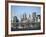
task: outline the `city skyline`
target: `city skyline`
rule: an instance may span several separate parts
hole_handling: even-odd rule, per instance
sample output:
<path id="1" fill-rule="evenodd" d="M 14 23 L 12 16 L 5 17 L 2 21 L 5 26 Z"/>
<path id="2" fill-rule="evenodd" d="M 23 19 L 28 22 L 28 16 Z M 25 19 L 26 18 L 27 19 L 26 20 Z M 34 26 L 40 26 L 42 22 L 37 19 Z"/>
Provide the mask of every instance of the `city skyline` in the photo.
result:
<path id="1" fill-rule="evenodd" d="M 11 16 L 13 19 L 13 16 L 17 16 L 19 20 L 21 16 L 22 18 L 22 16 L 25 12 L 27 15 L 28 17 L 28 15 L 34 13 L 32 12 L 36 12 L 36 14 L 40 14 L 41 10 L 41 8 L 40 7 L 30 6 L 11 6 L 11 10 L 12 16 Z"/>

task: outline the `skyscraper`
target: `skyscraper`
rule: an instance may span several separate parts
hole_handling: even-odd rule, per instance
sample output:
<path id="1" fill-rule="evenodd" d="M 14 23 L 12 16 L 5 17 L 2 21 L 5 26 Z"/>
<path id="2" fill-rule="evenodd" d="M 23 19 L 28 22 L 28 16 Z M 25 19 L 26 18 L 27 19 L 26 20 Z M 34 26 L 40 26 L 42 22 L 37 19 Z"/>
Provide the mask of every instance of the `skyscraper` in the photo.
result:
<path id="1" fill-rule="evenodd" d="M 18 22 L 20 21 L 18 20 L 17 16 L 14 16 L 13 19 L 13 26 L 15 26 L 16 27 Z"/>
<path id="2" fill-rule="evenodd" d="M 32 14 L 32 18 L 33 22 L 36 22 L 36 12 L 33 12 Z"/>
<path id="3" fill-rule="evenodd" d="M 40 21 L 40 15 L 37 15 L 38 21 L 39 23 Z"/>
<path id="4" fill-rule="evenodd" d="M 35 19 L 36 15 L 36 12 L 33 12 L 32 14 L 32 18 L 33 16 Z"/>
<path id="5" fill-rule="evenodd" d="M 21 21 L 27 20 L 27 16 L 26 13 L 24 13 L 21 19 Z"/>

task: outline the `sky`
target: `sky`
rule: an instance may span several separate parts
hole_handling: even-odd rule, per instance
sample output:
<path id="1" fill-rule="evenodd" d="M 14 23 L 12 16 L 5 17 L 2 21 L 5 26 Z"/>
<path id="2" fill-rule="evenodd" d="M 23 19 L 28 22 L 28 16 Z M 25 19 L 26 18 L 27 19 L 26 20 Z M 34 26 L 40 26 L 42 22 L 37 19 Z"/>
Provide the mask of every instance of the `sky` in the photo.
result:
<path id="1" fill-rule="evenodd" d="M 41 10 L 41 8 L 40 7 L 32 6 L 16 6 L 12 5 L 11 8 L 12 18 L 14 17 L 12 16 L 17 16 L 19 20 L 22 16 L 22 14 L 26 13 L 28 15 L 34 13 L 32 12 L 36 12 L 36 14 L 40 14 Z"/>

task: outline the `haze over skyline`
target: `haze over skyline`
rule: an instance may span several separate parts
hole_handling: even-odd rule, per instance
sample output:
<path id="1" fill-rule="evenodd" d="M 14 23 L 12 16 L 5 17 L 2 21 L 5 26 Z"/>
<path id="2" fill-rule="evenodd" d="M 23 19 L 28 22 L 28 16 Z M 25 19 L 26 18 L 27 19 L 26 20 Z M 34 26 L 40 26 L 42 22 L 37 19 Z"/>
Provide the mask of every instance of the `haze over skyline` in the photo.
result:
<path id="1" fill-rule="evenodd" d="M 28 15 L 34 13 L 32 12 L 36 12 L 36 14 L 40 14 L 41 10 L 41 8 L 40 7 L 30 6 L 13 6 L 12 4 L 11 8 L 12 18 L 14 17 L 12 16 L 17 16 L 19 20 L 21 16 L 22 18 L 22 16 L 25 12 L 27 15 L 28 17 Z"/>

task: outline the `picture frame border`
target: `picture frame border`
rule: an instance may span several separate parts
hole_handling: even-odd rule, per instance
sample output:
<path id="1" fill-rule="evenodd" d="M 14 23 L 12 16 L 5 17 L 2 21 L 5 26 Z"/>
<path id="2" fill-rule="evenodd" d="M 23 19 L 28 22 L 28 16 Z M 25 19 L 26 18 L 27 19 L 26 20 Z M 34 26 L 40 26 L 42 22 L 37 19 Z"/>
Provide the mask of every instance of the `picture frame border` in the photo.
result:
<path id="1" fill-rule="evenodd" d="M 18 36 L 29 35 L 34 35 L 45 34 L 45 3 L 43 2 L 31 2 L 19 1 L 5 1 L 5 37 L 8 36 Z M 22 34 L 15 34 L 9 35 L 8 32 L 8 3 L 22 3 L 33 4 L 42 4 L 43 6 L 43 33 L 34 33 Z"/>

